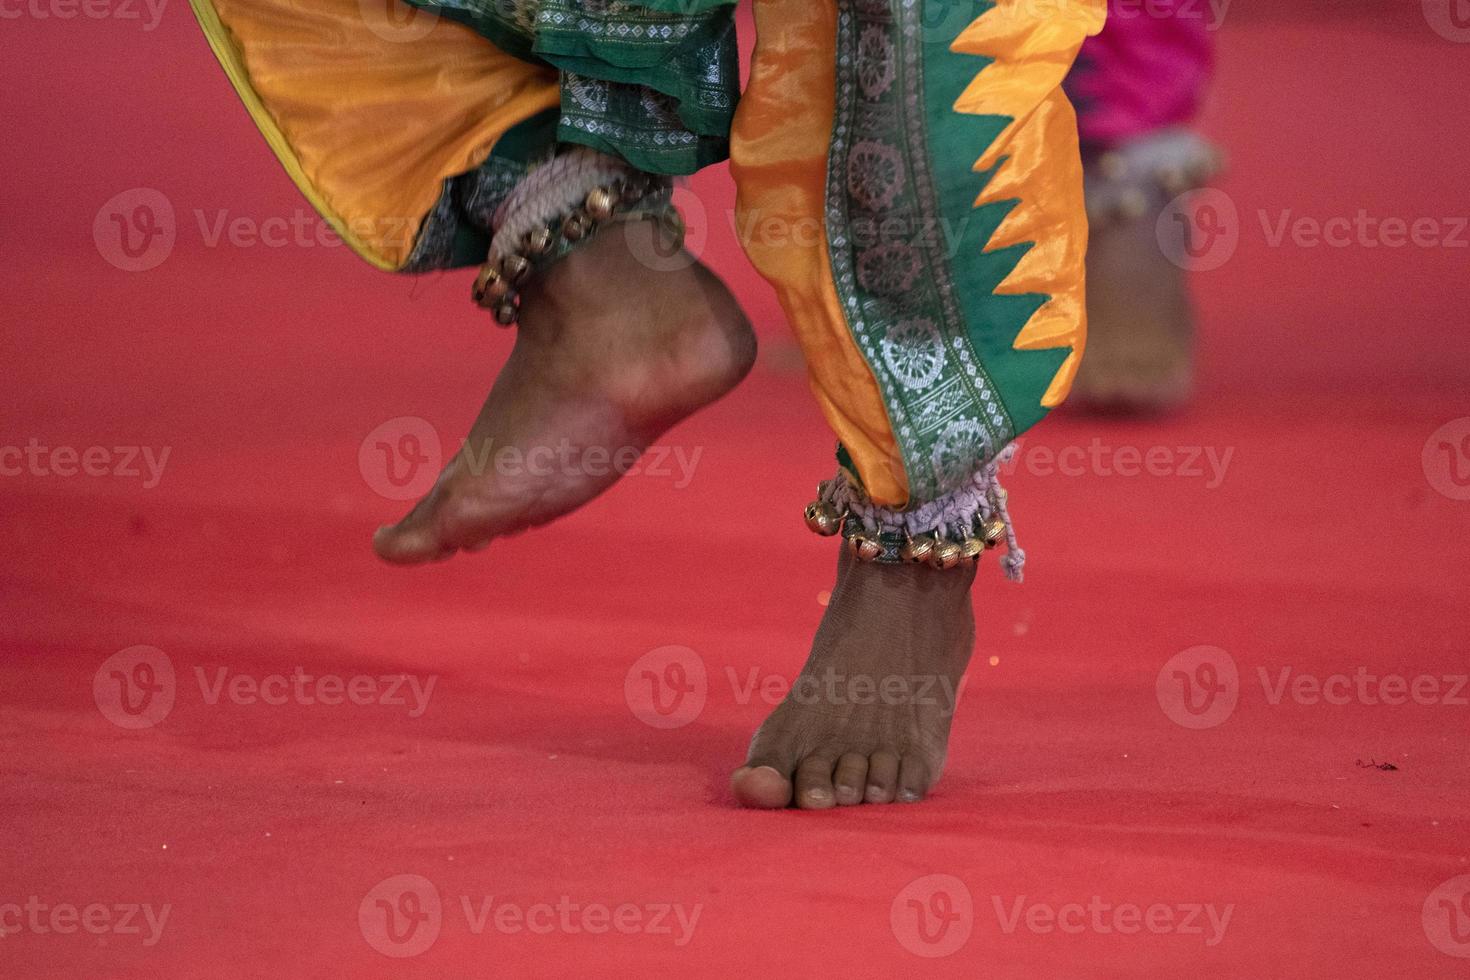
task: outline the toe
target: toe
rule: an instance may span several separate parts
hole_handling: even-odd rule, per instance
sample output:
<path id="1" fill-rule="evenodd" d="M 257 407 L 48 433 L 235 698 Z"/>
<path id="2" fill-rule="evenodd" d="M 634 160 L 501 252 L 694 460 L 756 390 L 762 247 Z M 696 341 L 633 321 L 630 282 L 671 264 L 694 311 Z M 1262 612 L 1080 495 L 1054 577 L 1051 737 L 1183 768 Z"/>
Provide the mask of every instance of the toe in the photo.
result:
<path id="1" fill-rule="evenodd" d="M 392 564 L 407 565 L 419 564 L 438 559 L 444 549 L 430 527 L 422 525 L 410 526 L 406 522 L 396 525 L 385 526 L 378 529 L 373 538 L 373 549 L 380 558 Z"/>
<path id="2" fill-rule="evenodd" d="M 818 753 L 803 760 L 798 767 L 796 774 L 795 798 L 797 806 L 803 809 L 829 809 L 837 804 L 832 780 L 834 760 L 833 755 Z"/>
<path id="3" fill-rule="evenodd" d="M 865 798 L 868 803 L 890 803 L 894 800 L 897 790 L 900 761 L 898 754 L 888 750 L 880 750 L 872 754 L 869 761 Z"/>
<path id="4" fill-rule="evenodd" d="M 904 803 L 918 802 L 924 798 L 929 785 L 929 768 L 923 758 L 915 754 L 907 754 L 902 758 L 899 770 L 897 800 Z"/>
<path id="5" fill-rule="evenodd" d="M 379 557 L 390 563 L 409 565 L 437 560 L 446 548 L 435 529 L 432 517 L 435 510 L 433 492 L 424 498 L 399 523 L 379 528 L 373 537 L 373 548 Z"/>
<path id="6" fill-rule="evenodd" d="M 868 771 L 868 757 L 859 753 L 846 753 L 838 761 L 833 778 L 834 791 L 837 803 L 843 806 L 849 806 L 862 803 Z"/>
<path id="7" fill-rule="evenodd" d="M 732 790 L 740 805 L 748 808 L 769 809 L 783 808 L 791 804 L 793 788 L 791 780 L 774 766 L 753 761 L 734 772 L 731 781 Z"/>

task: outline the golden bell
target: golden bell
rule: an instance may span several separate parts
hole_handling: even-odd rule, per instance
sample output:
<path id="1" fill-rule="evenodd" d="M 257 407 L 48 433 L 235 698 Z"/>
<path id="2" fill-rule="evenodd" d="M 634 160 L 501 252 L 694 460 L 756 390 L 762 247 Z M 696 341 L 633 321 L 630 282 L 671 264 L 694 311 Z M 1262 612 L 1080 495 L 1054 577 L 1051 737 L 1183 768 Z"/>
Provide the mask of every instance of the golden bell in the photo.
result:
<path id="1" fill-rule="evenodd" d="M 850 554 L 861 562 L 872 562 L 882 554 L 883 548 L 879 542 L 863 534 L 857 534 L 847 539 L 847 546 Z"/>
<path id="2" fill-rule="evenodd" d="M 518 310 L 517 305 L 512 301 L 508 300 L 502 302 L 495 310 L 495 317 L 498 323 L 504 326 L 510 326 L 516 323 L 518 316 Z"/>
<path id="3" fill-rule="evenodd" d="M 554 243 L 554 235 L 551 229 L 542 227 L 528 233 L 525 242 L 525 251 L 529 254 L 535 256 L 543 256 L 550 251 Z"/>
<path id="4" fill-rule="evenodd" d="M 961 560 L 972 563 L 978 562 L 985 550 L 985 544 L 980 538 L 967 538 L 960 544 Z"/>
<path id="5" fill-rule="evenodd" d="M 562 235 L 569 241 L 578 241 L 584 238 L 591 231 L 592 225 L 591 221 L 584 212 L 576 211 L 566 218 L 562 226 Z"/>
<path id="6" fill-rule="evenodd" d="M 930 560 L 935 550 L 937 543 L 934 537 L 927 535 L 922 535 L 918 537 L 908 538 L 900 548 L 900 557 L 904 562 L 922 563 Z"/>
<path id="7" fill-rule="evenodd" d="M 490 297 L 489 290 L 494 286 L 502 282 L 500 272 L 494 265 L 487 263 L 480 270 L 473 287 L 472 293 L 475 303 L 485 307 L 492 307 L 500 297 Z"/>
<path id="8" fill-rule="evenodd" d="M 998 519 L 992 519 L 985 522 L 982 529 L 982 536 L 985 547 L 990 548 L 995 548 L 1004 540 L 1007 532 L 1006 524 Z"/>
<path id="9" fill-rule="evenodd" d="M 589 192 L 585 200 L 584 207 L 589 216 L 595 221 L 602 222 L 611 218 L 614 213 L 616 200 L 611 190 L 605 187 L 599 187 Z"/>
<path id="10" fill-rule="evenodd" d="M 521 284 L 531 271 L 531 262 L 523 256 L 513 254 L 505 256 L 502 260 L 501 266 L 504 277 L 514 284 Z"/>
<path id="11" fill-rule="evenodd" d="M 832 504 L 820 501 L 816 501 L 808 505 L 803 513 L 807 527 L 815 533 L 824 536 L 833 536 L 841 530 L 842 516 Z"/>
<path id="12" fill-rule="evenodd" d="M 930 564 L 934 567 L 941 570 L 950 570 L 958 566 L 962 559 L 961 547 L 953 542 L 947 540 L 938 543 L 930 560 Z"/>

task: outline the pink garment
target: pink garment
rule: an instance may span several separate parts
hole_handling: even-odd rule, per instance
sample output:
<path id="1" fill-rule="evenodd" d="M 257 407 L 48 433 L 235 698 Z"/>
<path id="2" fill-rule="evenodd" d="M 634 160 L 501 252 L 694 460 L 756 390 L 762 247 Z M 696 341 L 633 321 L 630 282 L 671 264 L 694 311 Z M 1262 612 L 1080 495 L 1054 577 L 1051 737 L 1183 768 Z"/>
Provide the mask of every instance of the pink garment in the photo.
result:
<path id="1" fill-rule="evenodd" d="M 1066 86 L 1078 110 L 1080 135 L 1083 145 L 1106 148 L 1166 127 L 1190 122 L 1198 111 L 1214 65 L 1214 33 L 1219 25 L 1218 5 L 1205 0 L 1110 0 L 1108 21 L 1101 34 L 1086 41 Z"/>

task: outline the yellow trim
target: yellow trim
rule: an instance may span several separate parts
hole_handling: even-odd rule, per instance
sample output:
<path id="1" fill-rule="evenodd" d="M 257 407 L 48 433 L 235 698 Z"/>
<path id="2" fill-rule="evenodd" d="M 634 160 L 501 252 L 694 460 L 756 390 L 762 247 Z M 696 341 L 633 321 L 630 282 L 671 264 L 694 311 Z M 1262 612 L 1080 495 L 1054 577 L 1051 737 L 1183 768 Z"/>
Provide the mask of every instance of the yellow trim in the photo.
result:
<path id="1" fill-rule="evenodd" d="M 238 48 L 209 0 L 190 0 L 190 5 L 212 50 L 264 138 L 300 191 L 352 250 L 379 270 L 396 271 L 400 266 L 372 251 L 368 244 L 353 234 L 347 222 L 334 210 L 307 177 L 294 150 L 253 87 Z"/>

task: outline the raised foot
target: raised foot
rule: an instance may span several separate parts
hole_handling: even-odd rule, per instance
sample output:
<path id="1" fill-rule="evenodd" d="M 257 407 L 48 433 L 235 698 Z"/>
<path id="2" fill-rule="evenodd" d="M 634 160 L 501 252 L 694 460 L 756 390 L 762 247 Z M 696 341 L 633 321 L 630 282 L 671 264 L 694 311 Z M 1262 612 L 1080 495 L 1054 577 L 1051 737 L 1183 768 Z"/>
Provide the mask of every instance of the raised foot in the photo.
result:
<path id="1" fill-rule="evenodd" d="M 806 665 L 788 695 L 755 733 L 746 763 L 732 774 L 732 791 L 741 806 L 769 809 L 793 806 L 815 810 L 866 803 L 918 802 L 940 778 L 962 678 L 974 644 L 974 622 L 969 593 L 976 572 L 971 568 L 941 572 L 926 566 L 895 566 L 858 563 L 843 552 L 839 560 L 838 580 Z"/>
<path id="2" fill-rule="evenodd" d="M 755 356 L 755 336 L 725 285 L 692 258 L 675 271 L 654 271 L 641 259 L 660 247 L 654 223 L 640 220 L 617 226 L 555 265 L 525 291 L 516 344 L 462 447 L 442 472 L 433 488 L 400 523 L 379 529 L 373 541 L 376 553 L 387 562 L 409 565 L 445 559 L 460 551 L 479 551 L 496 538 L 549 522 L 581 506 L 614 484 L 648 446 L 674 424 L 730 391 L 749 371 Z"/>

